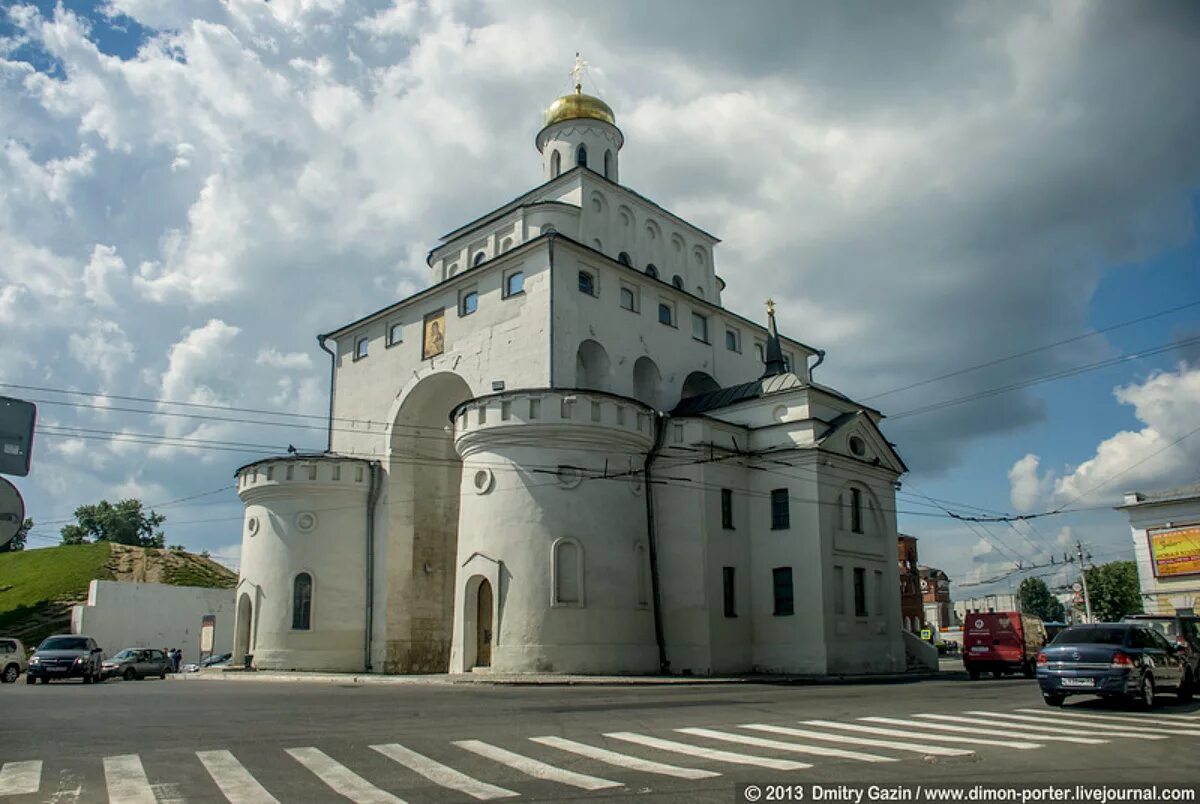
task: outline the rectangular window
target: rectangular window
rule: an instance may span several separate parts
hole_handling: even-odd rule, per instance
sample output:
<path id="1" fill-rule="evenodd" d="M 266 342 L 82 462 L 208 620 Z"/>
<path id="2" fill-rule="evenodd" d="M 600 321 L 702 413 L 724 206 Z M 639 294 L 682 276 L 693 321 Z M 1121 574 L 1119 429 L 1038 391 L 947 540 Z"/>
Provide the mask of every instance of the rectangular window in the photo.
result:
<path id="1" fill-rule="evenodd" d="M 708 322 L 706 317 L 698 313 L 692 313 L 692 335 L 693 339 L 706 343 L 708 343 Z"/>
<path id="2" fill-rule="evenodd" d="M 638 296 L 637 292 L 633 287 L 622 284 L 620 291 L 620 306 L 624 309 L 634 312 L 638 312 Z"/>
<path id="3" fill-rule="evenodd" d="M 862 522 L 862 498 L 861 491 L 856 488 L 851 488 L 851 528 L 854 533 L 863 533 Z"/>
<path id="4" fill-rule="evenodd" d="M 783 356 L 784 366 L 785 370 L 790 372 L 793 371 L 794 361 L 793 354 L 784 352 Z"/>
<path id="5" fill-rule="evenodd" d="M 386 345 L 389 347 L 402 343 L 403 339 L 403 324 L 400 322 L 394 322 L 389 325 Z"/>
<path id="6" fill-rule="evenodd" d="M 478 310 L 478 292 L 473 289 L 464 291 L 460 296 L 459 311 L 460 318 L 473 314 Z"/>
<path id="7" fill-rule="evenodd" d="M 731 567 L 723 567 L 723 587 L 724 609 L 724 616 L 728 618 L 736 617 L 736 600 L 735 577 L 735 568 Z"/>
<path id="8" fill-rule="evenodd" d="M 506 276 L 504 286 L 504 292 L 503 297 L 507 298 L 525 293 L 524 292 L 524 276 L 523 271 L 513 271 Z"/>
<path id="9" fill-rule="evenodd" d="M 732 489 L 722 489 L 721 490 L 721 514 L 722 528 L 728 530 L 734 530 L 732 502 L 733 496 Z"/>
<path id="10" fill-rule="evenodd" d="M 736 352 L 740 352 L 740 342 L 739 331 L 732 329 L 726 329 L 725 342 L 727 350 Z"/>
<path id="11" fill-rule="evenodd" d="M 658 306 L 658 319 L 661 324 L 671 326 L 675 326 L 674 321 L 674 312 L 672 307 L 670 304 L 661 302 Z"/>
<path id="12" fill-rule="evenodd" d="M 765 349 L 764 344 L 757 342 L 755 344 L 755 353 L 757 358 L 759 362 L 765 363 Z"/>
<path id="13" fill-rule="evenodd" d="M 369 338 L 363 337 L 356 340 L 354 358 L 355 361 L 366 358 L 368 356 L 369 348 Z"/>
<path id="14" fill-rule="evenodd" d="M 865 583 L 865 569 L 857 566 L 853 571 L 854 597 L 855 616 L 860 617 L 866 617 L 868 613 L 867 607 Z"/>
<path id="15" fill-rule="evenodd" d="M 501 403 L 501 421 L 507 421 L 511 419 L 511 412 L 512 404 L 510 400 L 503 400 Z"/>
<path id="16" fill-rule="evenodd" d="M 877 570 L 873 572 L 874 578 L 874 603 L 876 616 L 881 616 L 884 612 L 883 573 Z"/>
<path id="17" fill-rule="evenodd" d="M 774 605 L 773 614 L 777 616 L 794 615 L 794 603 L 792 571 L 792 567 L 777 567 L 772 570 L 773 576 L 773 587 Z"/>
<path id="18" fill-rule="evenodd" d="M 578 285 L 580 292 L 593 296 L 597 296 L 595 278 L 591 273 L 586 271 L 578 271 Z"/>
<path id="19" fill-rule="evenodd" d="M 782 530 L 790 528 L 790 505 L 788 489 L 776 489 L 771 491 L 771 530 Z"/>
<path id="20" fill-rule="evenodd" d="M 541 399 L 531 398 L 529 401 L 529 419 L 536 419 L 540 418 L 541 408 Z"/>
<path id="21" fill-rule="evenodd" d="M 833 568 L 833 582 L 834 612 L 838 615 L 843 615 L 846 613 L 844 580 L 844 567 L 836 564 Z"/>

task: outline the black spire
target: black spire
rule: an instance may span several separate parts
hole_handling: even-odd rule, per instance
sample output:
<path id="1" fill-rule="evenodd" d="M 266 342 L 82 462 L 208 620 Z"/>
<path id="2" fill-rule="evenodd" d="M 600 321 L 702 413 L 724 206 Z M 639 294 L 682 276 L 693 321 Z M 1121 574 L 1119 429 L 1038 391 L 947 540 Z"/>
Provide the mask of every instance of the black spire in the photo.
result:
<path id="1" fill-rule="evenodd" d="M 786 373 L 788 369 L 784 360 L 776 324 L 774 310 L 775 304 L 772 299 L 768 299 L 766 303 L 768 314 L 768 333 L 765 354 L 765 370 L 762 378 L 780 375 Z"/>

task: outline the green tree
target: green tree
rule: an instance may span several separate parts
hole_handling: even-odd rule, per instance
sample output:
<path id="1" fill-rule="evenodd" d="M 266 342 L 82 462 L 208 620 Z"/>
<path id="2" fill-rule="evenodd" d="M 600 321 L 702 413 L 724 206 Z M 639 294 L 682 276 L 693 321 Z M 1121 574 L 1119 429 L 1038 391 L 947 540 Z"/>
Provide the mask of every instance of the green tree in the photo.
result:
<path id="1" fill-rule="evenodd" d="M 1035 577 L 1023 579 L 1018 589 L 1020 608 L 1023 612 L 1035 615 L 1048 622 L 1062 622 L 1065 617 L 1065 611 L 1062 603 L 1053 596 L 1043 580 Z"/>
<path id="2" fill-rule="evenodd" d="M 79 506 L 74 513 L 77 523 L 63 527 L 61 531 L 63 544 L 79 544 L 104 541 L 134 546 L 162 548 L 165 542 L 165 535 L 159 528 L 166 518 L 152 510 L 146 513 L 140 500 L 126 498 L 113 505 L 106 500 L 94 505 Z"/>
<path id="3" fill-rule="evenodd" d="M 1110 622 L 1118 620 L 1128 614 L 1139 613 L 1143 611 L 1140 585 L 1135 561 L 1116 561 L 1087 569 L 1086 578 L 1093 616 L 1098 621 Z"/>
<path id="4" fill-rule="evenodd" d="M 34 526 L 34 522 L 31 518 L 26 518 L 13 538 L 7 543 L 0 546 L 0 553 L 21 551 L 25 549 L 28 533 Z"/>

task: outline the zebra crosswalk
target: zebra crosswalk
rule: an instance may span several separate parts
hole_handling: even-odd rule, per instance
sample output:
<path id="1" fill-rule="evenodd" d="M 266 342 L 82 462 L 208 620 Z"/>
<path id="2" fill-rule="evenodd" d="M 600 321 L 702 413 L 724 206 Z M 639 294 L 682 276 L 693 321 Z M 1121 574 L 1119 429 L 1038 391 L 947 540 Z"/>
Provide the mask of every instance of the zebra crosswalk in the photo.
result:
<path id="1" fill-rule="evenodd" d="M 845 720 L 808 719 L 776 723 L 665 726 L 647 731 L 620 731 L 568 736 L 550 734 L 487 740 L 382 742 L 365 746 L 292 746 L 199 750 L 180 761 L 176 752 L 169 763 L 152 754 L 116 754 L 63 774 L 79 784 L 65 793 L 43 779 L 47 765 L 63 766 L 62 759 L 24 759 L 0 762 L 0 802 L 18 804 L 35 801 L 157 804 L 175 797 L 170 792 L 186 788 L 190 797 L 241 804 L 274 804 L 295 799 L 295 791 L 326 789 L 330 798 L 364 804 L 401 804 L 415 800 L 458 801 L 510 800 L 530 796 L 546 800 L 546 788 L 561 790 L 557 798 L 647 789 L 657 779 L 702 783 L 745 768 L 782 774 L 800 773 L 827 762 L 874 764 L 902 762 L 917 754 L 930 758 L 971 756 L 982 751 L 1033 750 L 1053 743 L 1099 745 L 1126 740 L 1159 740 L 1200 735 L 1200 716 L 1169 713 L 1133 714 L 1053 709 L 1017 709 L 1002 711 L 974 709 L 956 713 L 915 713 L 905 716 L 874 715 Z M 207 781 L 213 785 L 209 792 L 193 790 Z"/>

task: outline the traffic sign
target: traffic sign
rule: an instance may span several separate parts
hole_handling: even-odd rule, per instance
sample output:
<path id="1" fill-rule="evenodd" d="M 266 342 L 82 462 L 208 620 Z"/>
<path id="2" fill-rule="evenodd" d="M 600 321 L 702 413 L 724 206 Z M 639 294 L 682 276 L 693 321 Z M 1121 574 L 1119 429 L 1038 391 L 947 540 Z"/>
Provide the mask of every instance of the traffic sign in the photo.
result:
<path id="1" fill-rule="evenodd" d="M 24 501 L 18 490 L 6 479 L 0 477 L 0 546 L 6 545 L 16 535 L 25 519 L 25 506 Z"/>
<path id="2" fill-rule="evenodd" d="M 36 415 L 36 406 L 31 402 L 0 396 L 0 474 L 26 476 L 29 472 Z"/>
<path id="3" fill-rule="evenodd" d="M 932 631 L 929 629 L 922 629 L 920 632 L 920 638 L 925 641 L 929 641 L 932 637 Z"/>
<path id="4" fill-rule="evenodd" d="M 1074 592 L 1082 592 L 1082 584 L 1078 582 L 1074 582 L 1071 587 Z"/>

